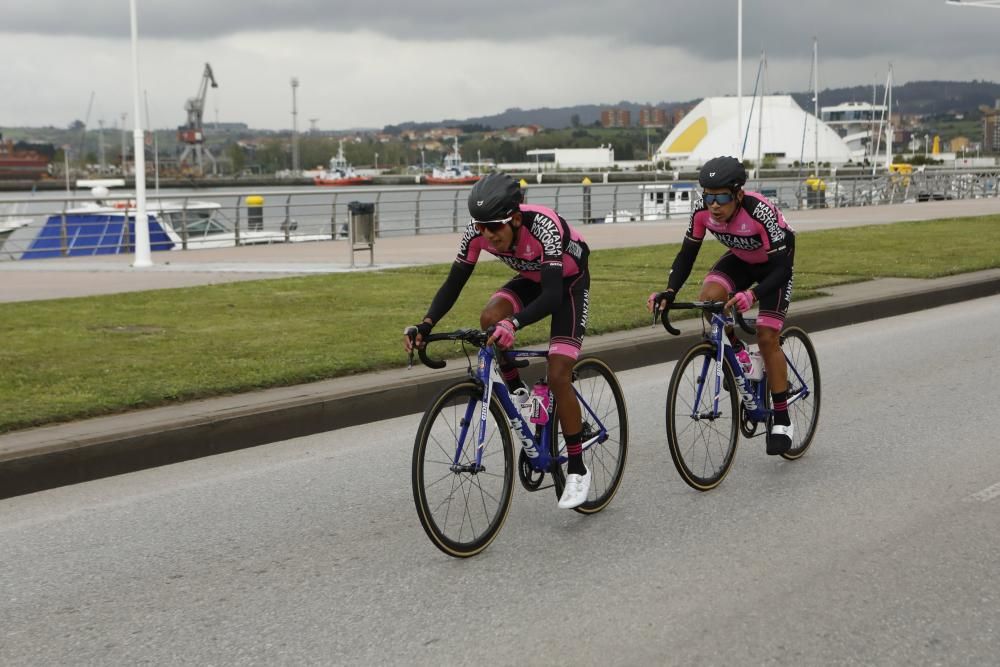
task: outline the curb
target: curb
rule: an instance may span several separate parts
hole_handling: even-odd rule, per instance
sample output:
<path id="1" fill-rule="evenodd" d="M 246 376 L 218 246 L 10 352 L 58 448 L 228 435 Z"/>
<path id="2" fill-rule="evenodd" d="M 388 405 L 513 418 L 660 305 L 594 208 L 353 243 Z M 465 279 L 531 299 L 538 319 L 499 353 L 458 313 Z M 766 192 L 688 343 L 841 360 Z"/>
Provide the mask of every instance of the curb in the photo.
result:
<path id="1" fill-rule="evenodd" d="M 60 425 L 0 436 L 0 499 L 97 479 L 419 412 L 440 389 L 466 373 L 464 364 L 454 364 L 446 371 L 421 371 L 403 378 L 398 371 L 368 375 L 203 402 L 200 414 L 195 407 L 182 405 L 158 410 L 159 419 L 137 419 L 140 423 L 103 429 L 95 425 L 89 429 Z M 853 295 L 821 297 L 797 304 L 788 322 L 814 332 L 1000 294 L 1000 269 L 933 280 L 892 280 L 858 284 Z M 588 338 L 586 355 L 600 356 L 617 372 L 674 360 L 701 335 L 701 325 L 693 319 L 677 323 L 683 335 L 670 338 L 659 326 Z M 541 365 L 536 365 L 525 373 L 526 380 L 533 380 Z"/>

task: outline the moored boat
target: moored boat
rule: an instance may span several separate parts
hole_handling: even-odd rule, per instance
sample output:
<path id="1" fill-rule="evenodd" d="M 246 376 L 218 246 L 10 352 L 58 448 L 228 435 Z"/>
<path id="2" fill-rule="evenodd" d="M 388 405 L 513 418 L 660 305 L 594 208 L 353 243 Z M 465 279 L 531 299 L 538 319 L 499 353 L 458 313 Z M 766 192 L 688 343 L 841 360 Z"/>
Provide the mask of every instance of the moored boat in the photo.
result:
<path id="1" fill-rule="evenodd" d="M 370 184 L 374 182 L 374 177 L 359 175 L 347 161 L 343 151 L 343 141 L 340 141 L 337 155 L 330 159 L 328 169 L 314 176 L 314 184 L 328 186 L 345 186 Z"/>
<path id="2" fill-rule="evenodd" d="M 459 152 L 458 137 L 454 136 L 454 151 L 445 156 L 443 168 L 434 168 L 431 175 L 424 177 L 424 183 L 434 185 L 455 185 L 472 184 L 479 180 L 480 176 L 473 173 L 466 163 L 464 163 Z"/>

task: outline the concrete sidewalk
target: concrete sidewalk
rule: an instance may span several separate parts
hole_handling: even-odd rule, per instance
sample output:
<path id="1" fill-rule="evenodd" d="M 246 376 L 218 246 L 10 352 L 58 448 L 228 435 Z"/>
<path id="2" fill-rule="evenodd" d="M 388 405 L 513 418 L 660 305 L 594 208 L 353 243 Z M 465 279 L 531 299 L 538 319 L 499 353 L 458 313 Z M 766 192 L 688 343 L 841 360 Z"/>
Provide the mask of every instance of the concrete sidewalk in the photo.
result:
<path id="1" fill-rule="evenodd" d="M 452 361 L 448 368 L 436 371 L 417 366 L 407 371 L 401 351 L 399 369 L 213 399 L 16 432 L 0 436 L 0 498 L 22 494 L 113 475 L 422 411 L 439 388 L 466 373 L 465 360 Z M 877 319 L 965 300 L 1000 294 L 1000 269 L 932 280 L 886 279 L 832 288 L 827 296 L 793 304 L 789 322 L 813 331 Z M 680 321 L 681 337 L 669 337 L 659 326 L 586 338 L 585 354 L 601 356 L 617 371 L 673 360 L 701 335 L 701 325 L 694 320 Z M 524 373 L 529 380 L 539 373 L 538 365 Z"/>

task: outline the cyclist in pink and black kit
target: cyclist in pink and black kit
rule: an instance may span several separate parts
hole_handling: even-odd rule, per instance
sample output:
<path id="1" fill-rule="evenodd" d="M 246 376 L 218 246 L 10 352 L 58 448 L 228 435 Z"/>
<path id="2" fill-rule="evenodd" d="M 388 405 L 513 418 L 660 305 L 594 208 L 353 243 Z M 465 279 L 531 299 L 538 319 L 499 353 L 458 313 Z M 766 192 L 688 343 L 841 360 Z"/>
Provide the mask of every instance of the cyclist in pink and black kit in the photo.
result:
<path id="1" fill-rule="evenodd" d="M 767 436 L 767 454 L 778 455 L 790 450 L 793 433 L 787 410 L 787 364 L 779 344 L 779 337 L 790 302 L 792 290 L 795 235 L 778 208 L 761 194 L 742 190 L 748 175 L 741 162 L 733 157 L 717 157 L 705 163 L 699 174 L 699 183 L 703 189 L 703 199 L 694 211 L 680 251 L 673 262 L 665 292 L 650 294 L 646 307 L 667 308 L 690 274 L 705 235 L 708 230 L 728 249 L 710 270 L 704 281 L 700 296 L 700 300 L 727 301 L 726 306 L 744 312 L 756 302 L 760 304 L 757 321 L 758 343 L 767 373 L 774 411 L 773 424 Z M 746 354 L 732 330 L 726 331 L 738 354 Z"/>
<path id="2" fill-rule="evenodd" d="M 574 508 L 586 501 L 592 475 L 583 463 L 581 447 L 582 435 L 581 409 L 571 384 L 572 368 L 579 354 L 587 323 L 589 300 L 588 246 L 580 235 L 556 212 L 543 206 L 522 204 L 524 194 L 512 177 L 503 173 L 493 173 L 478 181 L 469 194 L 468 205 L 472 218 L 461 240 L 457 256 L 445 281 L 438 291 L 422 322 L 407 329 L 403 347 L 410 351 L 413 345 L 420 346 L 433 327 L 453 306 L 472 273 L 481 253 L 485 250 L 519 273 L 490 298 L 480 316 L 480 327 L 491 332 L 490 342 L 496 342 L 501 349 L 513 347 L 516 330 L 552 315 L 547 380 L 555 398 L 558 416 L 567 447 L 568 461 L 566 486 L 559 502 L 559 508 Z M 500 356 L 500 369 L 510 389 L 525 388 L 516 370 Z"/>

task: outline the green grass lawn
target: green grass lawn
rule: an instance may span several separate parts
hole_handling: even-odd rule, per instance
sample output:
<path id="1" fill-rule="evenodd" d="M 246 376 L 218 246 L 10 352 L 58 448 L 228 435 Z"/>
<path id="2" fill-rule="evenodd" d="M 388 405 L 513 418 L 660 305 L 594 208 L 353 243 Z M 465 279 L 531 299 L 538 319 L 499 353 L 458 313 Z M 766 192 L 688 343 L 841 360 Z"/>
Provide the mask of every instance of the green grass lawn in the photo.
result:
<path id="1" fill-rule="evenodd" d="M 447 272 L 448 264 L 373 273 L 334 274 L 49 301 L 0 304 L 0 406 L 0 433 L 26 427 L 254 389 L 307 382 L 404 364 L 401 329 L 420 319 Z M 819 231 L 798 236 L 794 302 L 821 294 L 824 287 L 888 276 L 930 278 L 1000 266 L 1000 215 Z M 594 251 L 591 258 L 592 285 L 589 335 L 649 325 L 644 301 L 651 291 L 661 289 L 678 245 Z M 439 324 L 438 330 L 477 325 L 479 309 L 494 290 L 514 274 L 496 261 L 480 264 L 452 312 Z M 707 241 L 681 299 L 695 298 L 704 271 L 721 255 L 721 245 Z M 540 322 L 519 333 L 518 343 L 535 343 L 547 340 L 548 322 Z"/>

